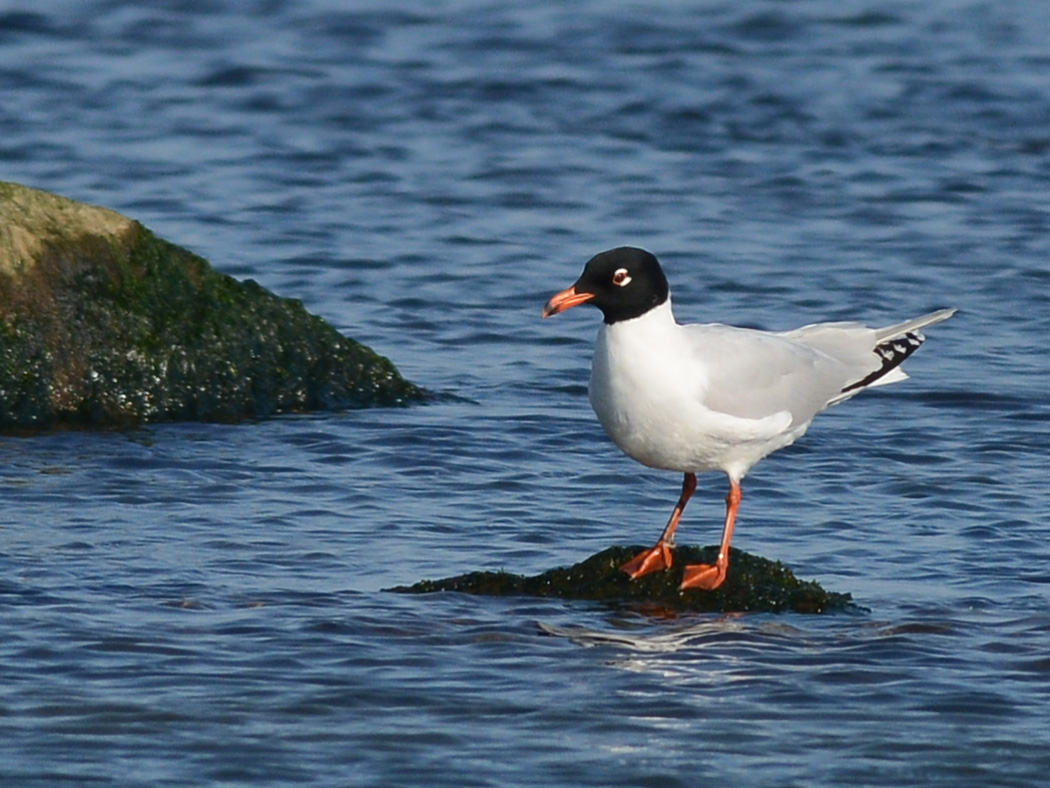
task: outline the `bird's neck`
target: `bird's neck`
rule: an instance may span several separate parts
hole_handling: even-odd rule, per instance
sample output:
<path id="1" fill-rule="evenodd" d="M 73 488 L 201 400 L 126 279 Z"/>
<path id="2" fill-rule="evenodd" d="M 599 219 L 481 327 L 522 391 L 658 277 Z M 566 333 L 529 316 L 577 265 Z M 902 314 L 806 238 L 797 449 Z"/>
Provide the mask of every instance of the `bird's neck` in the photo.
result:
<path id="1" fill-rule="evenodd" d="M 602 329 L 612 334 L 626 333 L 637 334 L 657 334 L 677 325 L 673 312 L 670 295 L 664 302 L 637 317 L 617 321 L 611 324 L 604 325 Z"/>
<path id="2" fill-rule="evenodd" d="M 673 353 L 683 340 L 672 311 L 670 299 L 638 317 L 609 324 L 603 324 L 599 332 L 597 352 L 606 356 L 605 363 L 612 366 L 628 364 L 640 369 L 646 367 L 649 361 L 664 357 L 669 352 Z"/>

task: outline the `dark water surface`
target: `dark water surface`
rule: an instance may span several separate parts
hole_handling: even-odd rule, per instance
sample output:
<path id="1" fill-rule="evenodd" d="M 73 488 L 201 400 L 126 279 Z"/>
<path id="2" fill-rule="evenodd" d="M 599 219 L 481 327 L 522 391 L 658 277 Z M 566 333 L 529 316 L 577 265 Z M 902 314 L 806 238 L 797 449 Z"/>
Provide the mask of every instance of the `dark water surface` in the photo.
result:
<path id="1" fill-rule="evenodd" d="M 5 785 L 267 785 L 1028 786 L 1044 784 L 1050 768 L 1050 551 L 1046 348 L 1050 317 L 1050 4 L 1009 0 L 579 3 L 423 2 L 0 2 L 0 176 L 119 210 L 239 277 L 253 277 L 392 357 L 410 379 L 459 398 L 426 407 L 289 417 L 236 426 L 186 425 L 0 438 L 0 781 Z M 898 320 L 943 305 L 962 309 L 908 364 L 914 380 L 860 398 L 821 417 L 801 443 L 761 463 L 748 478 L 735 545 L 783 562 L 864 606 L 853 614 L 658 618 L 573 602 L 389 595 L 382 588 L 480 568 L 535 573 L 609 546 L 655 539 L 677 494 L 678 478 L 636 466 L 603 438 L 584 393 L 597 314 L 583 310 L 540 322 L 545 298 L 570 283 L 591 253 L 626 242 L 650 247 L 666 262 L 680 317 L 783 329 L 822 319 Z M 706 477 L 679 533 L 692 543 L 717 541 L 725 482 Z"/>

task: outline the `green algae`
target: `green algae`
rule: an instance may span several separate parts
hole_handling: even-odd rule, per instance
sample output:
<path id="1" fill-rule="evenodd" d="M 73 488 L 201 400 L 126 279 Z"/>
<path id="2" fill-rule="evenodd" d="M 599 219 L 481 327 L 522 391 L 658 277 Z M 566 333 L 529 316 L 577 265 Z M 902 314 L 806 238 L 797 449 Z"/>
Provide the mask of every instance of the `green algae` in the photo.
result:
<path id="1" fill-rule="evenodd" d="M 633 580 L 619 570 L 620 566 L 645 548 L 641 546 L 613 546 L 572 566 L 552 569 L 535 576 L 525 576 L 504 572 L 475 572 L 435 581 L 425 580 L 410 586 L 401 586 L 387 590 L 400 593 L 425 594 L 449 591 L 488 596 L 529 596 L 591 601 L 620 606 L 677 611 L 710 612 L 793 612 L 811 614 L 845 610 L 853 605 L 850 594 L 825 591 L 817 582 L 799 580 L 784 564 L 730 548 L 730 569 L 723 584 L 713 591 L 680 590 L 683 567 L 688 564 L 714 562 L 718 548 L 686 546 L 676 547 L 673 568 Z"/>
<path id="2" fill-rule="evenodd" d="M 98 425 L 177 420 L 228 420 L 263 417 L 283 412 L 398 405 L 426 400 L 427 392 L 402 378 L 393 363 L 308 312 L 300 301 L 278 297 L 251 280 L 241 282 L 215 270 L 206 260 L 155 235 L 139 223 L 111 211 L 14 184 L 0 183 L 0 427 L 40 427 L 63 423 Z"/>

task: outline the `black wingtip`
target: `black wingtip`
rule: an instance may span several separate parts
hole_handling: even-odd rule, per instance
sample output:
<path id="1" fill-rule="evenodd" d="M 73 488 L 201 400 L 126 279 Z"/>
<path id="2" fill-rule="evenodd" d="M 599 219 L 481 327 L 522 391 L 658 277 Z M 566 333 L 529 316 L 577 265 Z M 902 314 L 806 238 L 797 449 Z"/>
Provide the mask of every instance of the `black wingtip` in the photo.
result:
<path id="1" fill-rule="evenodd" d="M 924 335 L 916 330 L 884 341 L 876 346 L 873 351 L 881 360 L 881 367 L 861 380 L 851 384 L 842 389 L 843 394 L 868 387 L 899 366 L 926 341 Z"/>

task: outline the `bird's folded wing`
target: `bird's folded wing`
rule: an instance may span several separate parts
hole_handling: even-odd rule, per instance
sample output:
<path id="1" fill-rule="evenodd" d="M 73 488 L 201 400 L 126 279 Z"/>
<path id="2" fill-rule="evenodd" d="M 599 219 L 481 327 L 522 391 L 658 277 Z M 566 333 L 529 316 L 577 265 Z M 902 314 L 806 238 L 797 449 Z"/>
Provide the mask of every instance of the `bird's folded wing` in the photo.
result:
<path id="1" fill-rule="evenodd" d="M 764 443 L 783 433 L 791 431 L 795 418 L 791 412 L 784 410 L 759 418 L 752 418 L 737 416 L 715 410 L 709 409 L 705 416 L 705 429 L 714 441 L 722 440 L 727 443 L 739 444 L 749 442 Z"/>
<path id="2" fill-rule="evenodd" d="M 700 394 L 702 404 L 710 410 L 732 417 L 758 422 L 771 418 L 782 419 L 783 412 L 789 414 L 791 425 L 806 423 L 827 406 L 849 380 L 851 372 L 837 359 L 817 348 L 783 335 L 717 325 L 702 325 L 689 332 L 693 351 L 707 372 Z M 877 361 L 873 356 L 865 360 L 874 370 Z"/>

